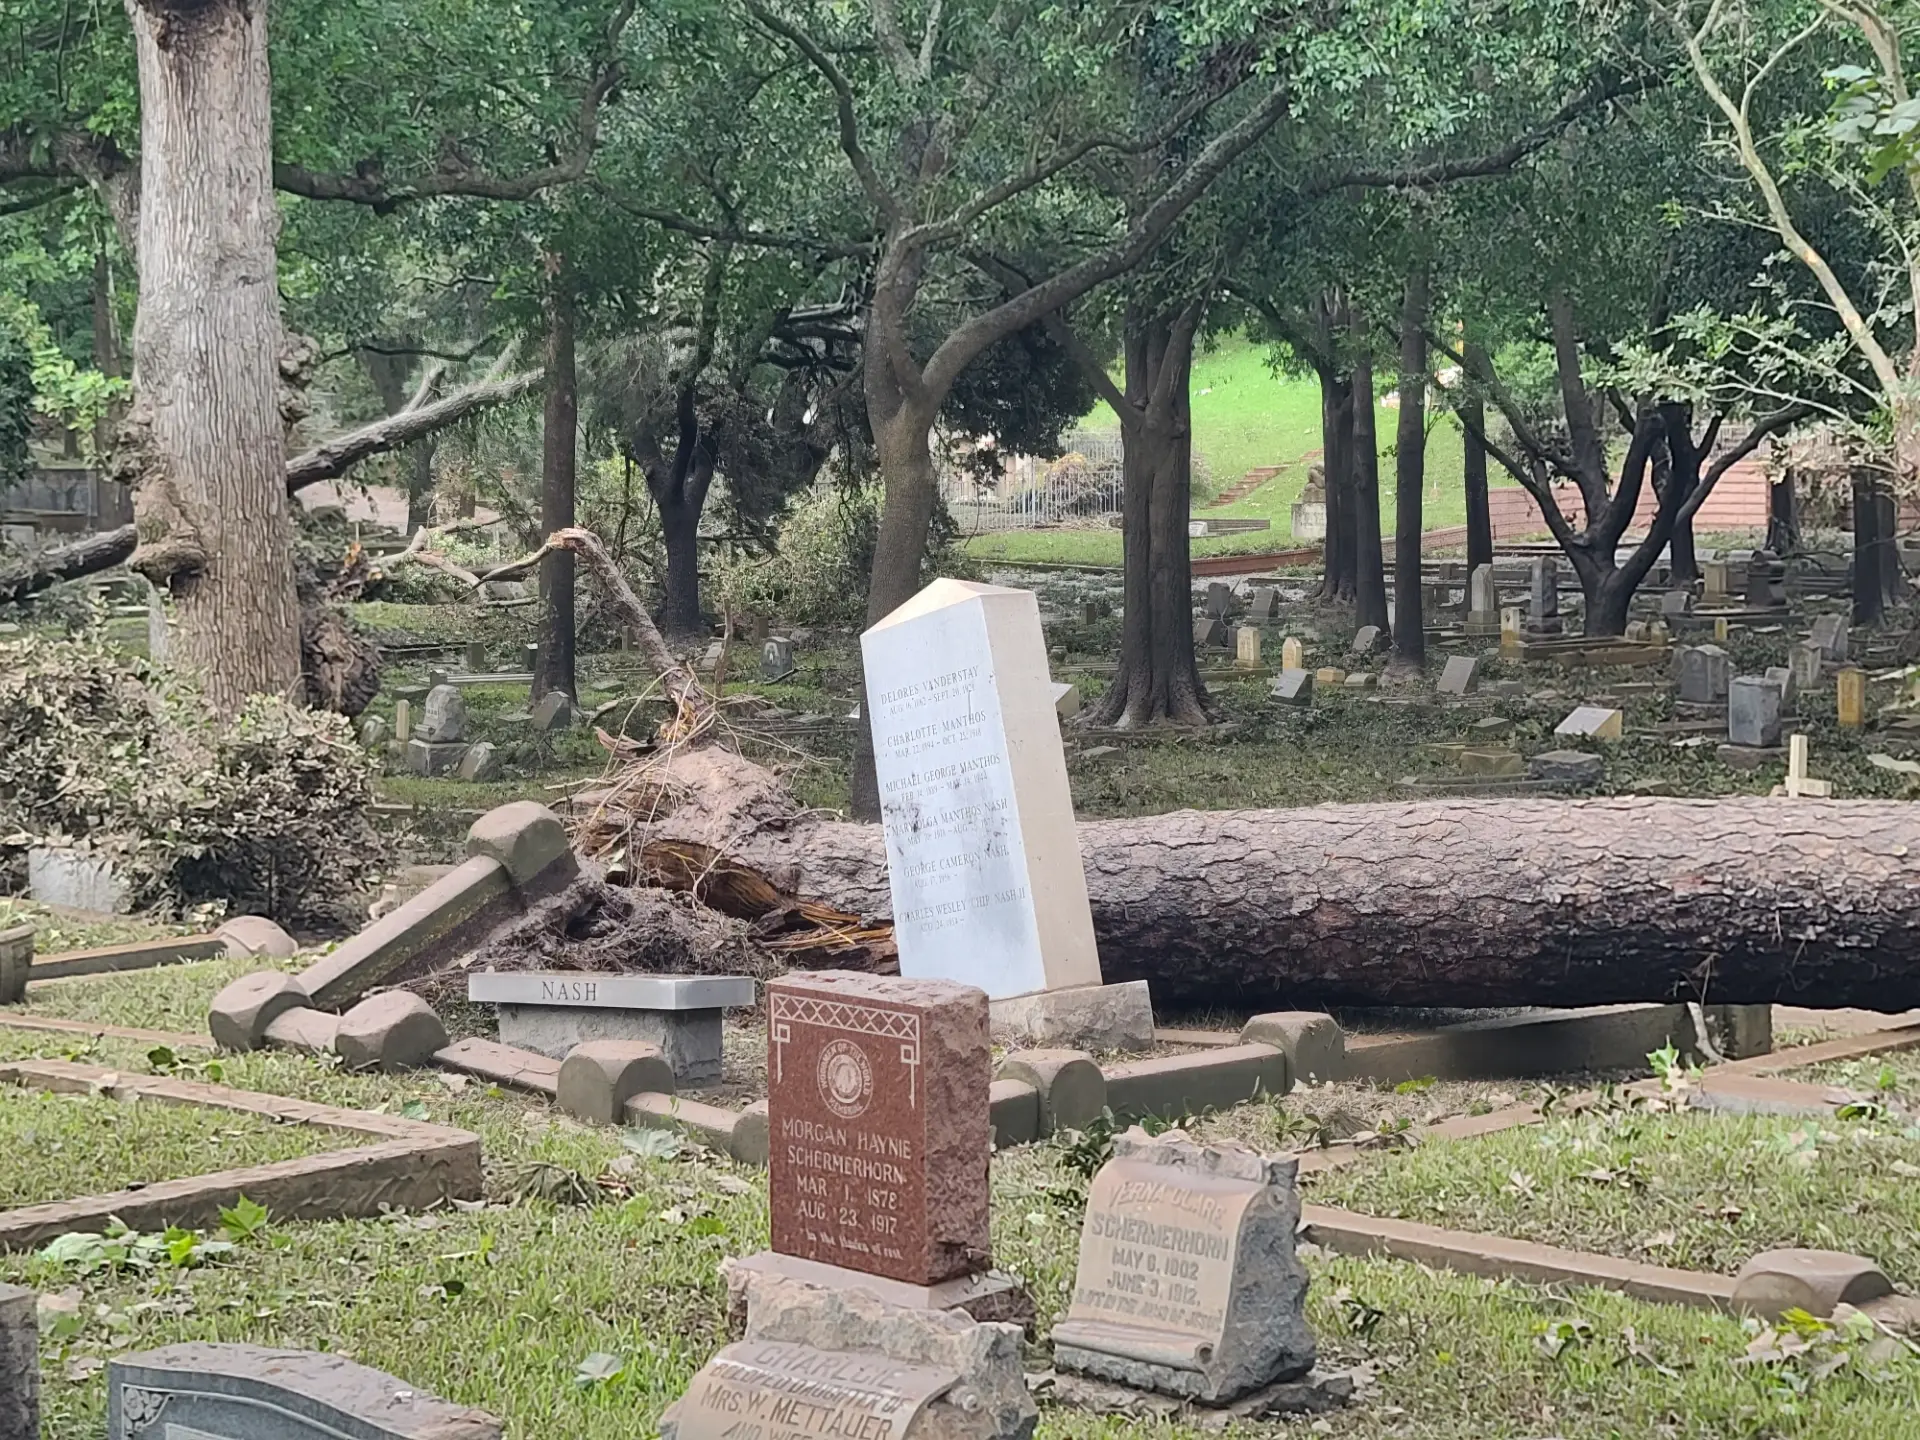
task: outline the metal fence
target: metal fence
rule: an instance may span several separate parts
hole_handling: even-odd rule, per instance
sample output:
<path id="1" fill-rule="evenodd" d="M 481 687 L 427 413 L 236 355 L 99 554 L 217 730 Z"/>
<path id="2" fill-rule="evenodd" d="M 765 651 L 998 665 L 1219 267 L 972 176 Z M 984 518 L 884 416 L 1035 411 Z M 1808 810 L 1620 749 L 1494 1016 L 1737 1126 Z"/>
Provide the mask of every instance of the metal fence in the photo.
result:
<path id="1" fill-rule="evenodd" d="M 1118 429 L 1111 431 L 1074 430 L 1065 440 L 1063 456 L 1051 461 L 1023 455 L 1009 460 L 998 475 L 984 484 L 957 464 L 944 467 L 941 490 L 956 524 L 967 534 L 1046 528 L 1105 529 L 1122 510 L 1122 441 Z"/>

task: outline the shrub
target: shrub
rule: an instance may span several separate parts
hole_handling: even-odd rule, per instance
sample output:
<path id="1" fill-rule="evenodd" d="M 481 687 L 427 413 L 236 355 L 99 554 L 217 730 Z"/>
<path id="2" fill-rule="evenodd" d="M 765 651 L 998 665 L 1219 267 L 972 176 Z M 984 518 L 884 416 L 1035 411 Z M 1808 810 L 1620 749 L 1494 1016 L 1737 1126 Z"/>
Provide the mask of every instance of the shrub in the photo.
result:
<path id="1" fill-rule="evenodd" d="M 338 715 L 300 710 L 275 697 L 258 696 L 225 725 L 190 684 L 109 649 L 95 632 L 71 640 L 30 639 L 0 647 L 0 856 L 15 864 L 30 845 L 84 843 L 110 858 L 140 904 L 178 910 L 222 899 L 234 910 L 267 914 L 288 923 L 332 923 L 363 890 L 383 857 L 369 819 L 373 764 Z"/>

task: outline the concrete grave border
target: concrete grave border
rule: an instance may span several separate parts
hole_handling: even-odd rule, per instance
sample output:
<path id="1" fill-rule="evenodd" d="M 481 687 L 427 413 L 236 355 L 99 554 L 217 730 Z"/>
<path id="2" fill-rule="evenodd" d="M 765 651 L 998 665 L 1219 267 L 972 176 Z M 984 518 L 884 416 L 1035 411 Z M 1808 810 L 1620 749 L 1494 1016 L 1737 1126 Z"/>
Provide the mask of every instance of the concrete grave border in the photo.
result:
<path id="1" fill-rule="evenodd" d="M 1471 1275 L 1511 1278 L 1538 1284 L 1573 1284 L 1618 1291 L 1644 1300 L 1729 1311 L 1747 1308 L 1737 1290 L 1739 1277 L 1674 1269 L 1514 1239 L 1493 1233 L 1459 1231 L 1321 1206 L 1303 1205 L 1303 1239 L 1337 1253 L 1401 1259 Z M 1844 1099 L 1829 1086 L 1774 1078 L 1783 1072 L 1920 1047 L 1920 1024 L 1843 1037 L 1712 1067 L 1701 1079 L 1700 1090 L 1735 1103 L 1695 1104 L 1704 1112 L 1766 1109 L 1769 1113 L 1830 1114 Z M 1466 1140 L 1544 1121 L 1537 1106 L 1518 1105 L 1484 1115 L 1455 1117 L 1423 1132 L 1423 1138 Z M 1351 1146 L 1300 1154 L 1301 1175 L 1356 1164 L 1369 1152 Z M 1903 1315 L 1909 1297 L 1894 1296 L 1861 1307 L 1874 1315 L 1879 1304 L 1888 1316 Z M 1627 1088 L 1633 1093 L 1657 1093 L 1657 1082 L 1643 1081 Z M 1595 1098 L 1590 1091 L 1562 1103 L 1572 1110 Z"/>
<path id="2" fill-rule="evenodd" d="M 481 1198 L 481 1148 L 478 1136 L 459 1129 L 268 1094 L 161 1077 L 131 1076 L 112 1069 L 55 1061 L 0 1062 L 0 1083 L 62 1094 L 90 1094 L 251 1114 L 278 1121 L 376 1138 L 376 1144 L 160 1182 L 138 1189 L 43 1203 L 0 1212 L 0 1251 L 27 1249 L 69 1232 L 100 1233 L 115 1217 L 137 1231 L 212 1227 L 241 1194 L 267 1207 L 274 1219 L 315 1220 L 372 1217 L 391 1209 L 426 1210 L 450 1201 Z"/>

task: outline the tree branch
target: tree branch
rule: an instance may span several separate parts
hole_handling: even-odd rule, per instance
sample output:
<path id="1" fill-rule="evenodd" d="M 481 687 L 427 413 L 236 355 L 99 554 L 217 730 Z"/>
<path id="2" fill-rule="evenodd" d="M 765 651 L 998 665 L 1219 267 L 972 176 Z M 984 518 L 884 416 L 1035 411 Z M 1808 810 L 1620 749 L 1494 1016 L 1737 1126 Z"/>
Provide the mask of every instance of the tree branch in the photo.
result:
<path id="1" fill-rule="evenodd" d="M 511 202 L 529 200 L 550 188 L 578 181 L 587 176 L 597 144 L 601 107 L 624 73 L 619 51 L 620 40 L 634 12 L 636 0 L 619 0 L 604 32 L 594 74 L 582 97 L 571 151 L 552 164 L 515 176 L 497 176 L 463 166 L 399 181 L 389 181 L 377 164 L 367 163 L 351 174 L 321 174 L 291 163 L 274 164 L 275 188 L 311 199 L 364 204 L 383 216 L 410 202 L 447 195 Z"/>
<path id="2" fill-rule="evenodd" d="M 1215 103 L 1226 90 L 1210 87 L 1191 98 L 1172 118 L 1150 133 L 1130 138 L 1110 135 L 1090 135 L 1050 157 L 989 187 L 942 220 L 910 228 L 900 239 L 902 245 L 927 246 L 949 241 L 962 233 L 972 222 L 1012 198 L 1039 185 L 1095 151 L 1110 151 L 1120 154 L 1140 154 L 1165 144 Z"/>
<path id="3" fill-rule="evenodd" d="M 1521 161 L 1546 146 L 1579 117 L 1617 99 L 1644 94 L 1666 83 L 1662 77 L 1649 76 L 1631 80 L 1619 79 L 1597 83 L 1571 99 L 1536 126 L 1494 150 L 1476 156 L 1389 169 L 1355 169 L 1314 182 L 1298 194 L 1306 198 L 1346 188 L 1430 188 L 1465 179 L 1482 178 L 1506 173 Z"/>
<path id="4" fill-rule="evenodd" d="M 775 14 L 759 0 L 743 0 L 746 10 L 764 27 L 788 41 L 809 60 L 834 91 L 840 148 L 848 160 L 869 199 L 890 229 L 899 222 L 902 212 L 899 202 L 883 182 L 861 143 L 852 87 L 829 55 L 809 34 Z"/>
<path id="5" fill-rule="evenodd" d="M 401 411 L 353 431 L 335 437 L 289 460 L 287 467 L 287 489 L 291 494 L 312 484 L 339 477 L 367 458 L 401 448 L 487 408 L 513 400 L 542 384 L 545 371 L 535 370 L 503 378 L 487 379 L 435 401 Z"/>
<path id="6" fill-rule="evenodd" d="M 1291 95 L 1284 78 L 1247 114 L 1213 139 L 1167 188 L 1149 204 L 1119 242 L 968 322 L 950 334 L 934 353 L 925 370 L 928 391 L 944 395 L 964 368 L 986 348 L 1117 275 L 1131 269 L 1155 249 L 1171 227 L 1221 173 L 1268 132 L 1286 111 Z"/>

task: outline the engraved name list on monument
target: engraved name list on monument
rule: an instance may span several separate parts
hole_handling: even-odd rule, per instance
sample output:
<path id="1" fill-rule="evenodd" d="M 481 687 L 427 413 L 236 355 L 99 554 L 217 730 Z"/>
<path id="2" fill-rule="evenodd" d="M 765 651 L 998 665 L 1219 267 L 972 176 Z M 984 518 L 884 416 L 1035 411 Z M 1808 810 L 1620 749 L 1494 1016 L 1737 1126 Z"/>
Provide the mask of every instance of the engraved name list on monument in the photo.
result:
<path id="1" fill-rule="evenodd" d="M 864 634 L 863 649 L 895 924 L 904 975 L 962 980 L 1001 998 L 1065 986 L 1099 984 L 1100 976 L 1037 604 L 1031 592 L 940 579 Z"/>
<path id="2" fill-rule="evenodd" d="M 990 666 L 974 664 L 880 691 L 874 701 L 879 742 L 889 763 L 881 788 L 891 876 L 910 903 L 896 908 L 895 925 L 925 942 L 944 932 L 979 927 L 1003 944 L 1031 945 L 1031 925 L 1023 903 L 1029 899 L 1010 772 L 999 732 L 999 703 Z"/>

